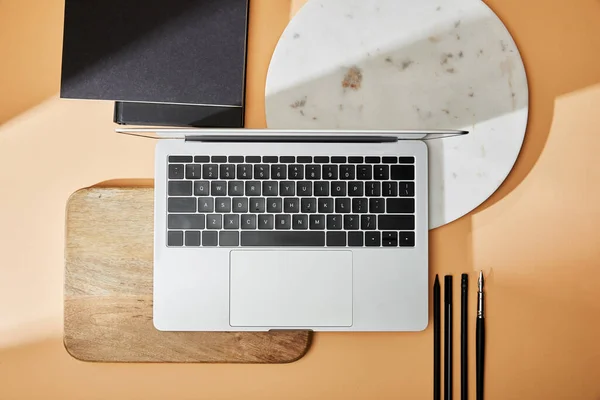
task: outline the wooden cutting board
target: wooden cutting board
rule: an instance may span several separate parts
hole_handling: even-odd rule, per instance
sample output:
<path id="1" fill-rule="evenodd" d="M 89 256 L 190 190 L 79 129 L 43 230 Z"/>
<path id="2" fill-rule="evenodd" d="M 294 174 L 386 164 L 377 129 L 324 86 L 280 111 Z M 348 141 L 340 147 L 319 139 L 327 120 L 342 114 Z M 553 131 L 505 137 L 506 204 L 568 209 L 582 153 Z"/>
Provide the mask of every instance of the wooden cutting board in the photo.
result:
<path id="1" fill-rule="evenodd" d="M 224 363 L 288 363 L 300 358 L 308 351 L 313 333 L 304 331 L 258 332 L 162 332 L 155 329 L 152 322 L 153 219 L 153 188 L 92 188 L 80 190 L 72 195 L 67 205 L 66 226 L 64 317 L 64 341 L 67 351 L 76 358 L 87 361 L 118 362 L 201 362 Z"/>

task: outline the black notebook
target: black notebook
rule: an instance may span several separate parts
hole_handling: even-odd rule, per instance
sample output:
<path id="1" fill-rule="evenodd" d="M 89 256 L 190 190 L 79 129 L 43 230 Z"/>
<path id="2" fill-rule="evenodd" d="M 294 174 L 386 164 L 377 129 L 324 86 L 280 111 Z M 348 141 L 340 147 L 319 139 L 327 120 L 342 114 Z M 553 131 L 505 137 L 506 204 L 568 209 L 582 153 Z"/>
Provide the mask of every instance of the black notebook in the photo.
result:
<path id="1" fill-rule="evenodd" d="M 116 101 L 114 121 L 121 124 L 151 125 L 243 127 L 248 9 L 248 0 L 66 0 L 61 93 L 62 98 L 111 100 Z"/>

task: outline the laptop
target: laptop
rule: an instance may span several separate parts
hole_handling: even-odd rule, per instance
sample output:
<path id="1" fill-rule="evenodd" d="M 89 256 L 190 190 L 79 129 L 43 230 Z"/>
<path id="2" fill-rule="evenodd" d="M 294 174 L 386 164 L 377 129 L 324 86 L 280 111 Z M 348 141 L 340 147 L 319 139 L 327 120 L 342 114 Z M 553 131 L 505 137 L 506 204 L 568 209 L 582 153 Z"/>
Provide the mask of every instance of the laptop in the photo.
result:
<path id="1" fill-rule="evenodd" d="M 295 329 L 319 331 L 420 331 L 428 326 L 428 160 L 426 139 L 466 134 L 462 131 L 341 131 L 146 129 L 116 129 L 122 133 L 159 137 L 155 158 L 155 218 L 153 315 L 154 326 L 160 331 L 261 331 Z"/>

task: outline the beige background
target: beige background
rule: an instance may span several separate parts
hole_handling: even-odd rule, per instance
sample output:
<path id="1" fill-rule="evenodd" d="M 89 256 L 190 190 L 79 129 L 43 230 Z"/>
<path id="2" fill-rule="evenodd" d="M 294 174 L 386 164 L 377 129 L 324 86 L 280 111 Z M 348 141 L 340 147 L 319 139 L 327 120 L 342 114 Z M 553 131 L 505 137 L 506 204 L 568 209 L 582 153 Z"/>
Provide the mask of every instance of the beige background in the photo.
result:
<path id="1" fill-rule="evenodd" d="M 287 365 L 141 365 L 84 363 L 69 357 L 62 344 L 62 307 L 64 211 L 68 196 L 75 190 L 111 179 L 152 179 L 153 141 L 114 134 L 111 103 L 58 100 L 63 0 L 0 0 L 0 283 L 0 399 L 129 399 L 314 398 L 431 399 L 432 329 L 411 334 L 317 334 L 310 353 L 300 361 Z M 525 144 L 515 170 L 497 193 L 473 214 L 431 233 L 431 273 L 460 273 L 484 269 L 488 275 L 488 312 L 487 399 L 600 399 L 600 234 L 600 162 L 600 0 L 488 0 L 488 4 L 499 14 L 515 37 L 523 55 L 530 81 L 531 117 Z M 252 0 L 248 90 L 248 127 L 264 127 L 263 86 L 270 55 L 291 13 L 289 2 L 281 0 Z M 455 386 L 458 395 L 458 356 Z"/>

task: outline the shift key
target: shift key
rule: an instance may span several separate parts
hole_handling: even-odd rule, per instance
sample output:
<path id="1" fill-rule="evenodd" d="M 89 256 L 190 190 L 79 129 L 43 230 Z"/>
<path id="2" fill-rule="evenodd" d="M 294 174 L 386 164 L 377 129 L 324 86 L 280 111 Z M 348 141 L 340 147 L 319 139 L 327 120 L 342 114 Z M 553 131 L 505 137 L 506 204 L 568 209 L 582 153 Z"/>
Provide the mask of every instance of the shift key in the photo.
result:
<path id="1" fill-rule="evenodd" d="M 391 231 L 406 230 L 415 230 L 415 219 L 414 215 L 378 215 L 378 229 L 381 230 Z"/>

